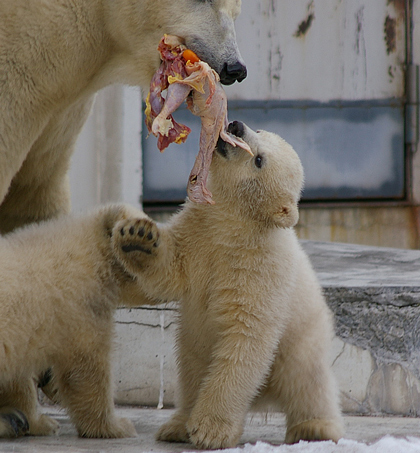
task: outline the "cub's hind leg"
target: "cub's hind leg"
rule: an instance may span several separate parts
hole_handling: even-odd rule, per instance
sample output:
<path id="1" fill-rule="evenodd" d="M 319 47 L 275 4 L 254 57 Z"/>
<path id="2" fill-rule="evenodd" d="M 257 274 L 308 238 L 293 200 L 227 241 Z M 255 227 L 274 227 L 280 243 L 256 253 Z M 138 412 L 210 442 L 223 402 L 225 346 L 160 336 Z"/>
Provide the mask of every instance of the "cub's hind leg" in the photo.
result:
<path id="1" fill-rule="evenodd" d="M 295 443 L 301 440 L 332 440 L 336 442 L 343 436 L 343 429 L 336 384 L 326 353 L 323 349 L 322 334 L 318 342 L 310 338 L 302 338 L 294 344 L 292 348 L 285 354 L 276 357 L 269 385 L 268 391 L 280 405 L 280 409 L 286 413 L 287 422 L 286 443 Z"/>
<path id="2" fill-rule="evenodd" d="M 37 391 L 35 381 L 31 378 L 21 379 L 17 382 L 13 382 L 0 390 L 0 398 L 4 405 L 0 410 L 0 437 L 17 437 L 23 435 L 45 436 L 54 434 L 59 430 L 59 425 L 57 421 L 46 415 L 37 413 Z"/>
<path id="3" fill-rule="evenodd" d="M 71 418 L 77 429 L 79 436 L 91 438 L 113 438 L 136 437 L 136 432 L 131 420 L 116 417 L 113 399 L 110 358 L 110 340 L 108 336 L 112 329 L 112 325 L 101 325 L 100 328 L 109 333 L 104 335 L 97 334 L 94 338 L 89 338 L 89 352 L 82 346 L 82 350 L 75 348 L 71 363 L 64 363 L 56 367 L 54 371 L 58 386 L 61 404 L 66 407 Z"/>
<path id="4" fill-rule="evenodd" d="M 171 419 L 160 427 L 156 435 L 156 439 L 160 441 L 173 442 L 189 442 L 189 437 L 186 425 L 198 396 L 199 391 L 203 380 L 208 370 L 208 363 L 204 358 L 206 354 L 200 354 L 196 349 L 196 340 L 190 332 L 189 327 L 180 325 L 182 326 L 178 333 L 178 355 L 180 359 L 178 362 L 179 370 L 179 396 L 178 394 L 179 406 L 176 412 Z"/>

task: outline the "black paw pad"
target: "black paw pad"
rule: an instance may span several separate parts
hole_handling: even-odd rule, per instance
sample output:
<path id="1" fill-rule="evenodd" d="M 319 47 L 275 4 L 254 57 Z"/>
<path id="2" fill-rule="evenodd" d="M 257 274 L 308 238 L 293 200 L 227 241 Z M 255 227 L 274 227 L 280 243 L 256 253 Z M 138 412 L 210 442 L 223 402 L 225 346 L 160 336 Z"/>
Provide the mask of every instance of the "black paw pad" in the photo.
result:
<path id="1" fill-rule="evenodd" d="M 124 252 L 127 253 L 134 251 L 140 251 L 142 252 L 150 255 L 151 254 L 151 250 L 136 244 L 126 244 L 128 245 L 124 245 L 121 247 Z"/>
<path id="2" fill-rule="evenodd" d="M 159 230 L 153 222 L 142 219 L 133 220 L 128 221 L 120 230 L 120 234 L 121 238 L 125 236 L 125 238 L 121 240 L 121 250 L 126 253 L 135 252 L 142 252 L 148 255 L 154 254 L 155 250 L 159 243 Z"/>

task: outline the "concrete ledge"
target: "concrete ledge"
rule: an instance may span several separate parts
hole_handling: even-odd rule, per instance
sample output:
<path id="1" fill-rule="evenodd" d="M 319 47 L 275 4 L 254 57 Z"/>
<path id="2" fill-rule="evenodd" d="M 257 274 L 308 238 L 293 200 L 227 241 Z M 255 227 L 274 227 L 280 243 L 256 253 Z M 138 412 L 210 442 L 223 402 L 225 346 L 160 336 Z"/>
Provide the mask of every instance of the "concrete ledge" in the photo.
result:
<path id="1" fill-rule="evenodd" d="M 309 255 L 321 282 L 328 302 L 336 317 L 337 337 L 334 341 L 333 355 L 331 361 L 339 382 L 344 412 L 361 414 L 379 414 L 420 415 L 420 251 L 371 247 L 356 245 L 308 241 L 302 241 L 302 245 Z M 117 402 L 123 404 L 173 406 L 176 383 L 176 369 L 173 349 L 175 334 L 176 305 L 165 307 L 143 307 L 136 309 L 119 309 L 116 316 L 117 348 L 114 363 Z"/>
<path id="2" fill-rule="evenodd" d="M 376 247 L 371 247 L 362 245 L 301 240 L 301 244 L 309 256 L 324 288 L 383 288 L 381 287 L 415 289 L 420 297 L 420 250 L 412 250 Z"/>
<path id="3" fill-rule="evenodd" d="M 302 241 L 302 245 L 310 257 L 322 284 L 326 298 L 336 317 L 336 332 L 341 341 L 335 341 L 335 353 L 341 351 L 333 361 L 339 380 L 344 410 L 353 413 L 376 414 L 385 413 L 418 416 L 420 412 L 420 250 L 405 250 L 323 242 Z"/>

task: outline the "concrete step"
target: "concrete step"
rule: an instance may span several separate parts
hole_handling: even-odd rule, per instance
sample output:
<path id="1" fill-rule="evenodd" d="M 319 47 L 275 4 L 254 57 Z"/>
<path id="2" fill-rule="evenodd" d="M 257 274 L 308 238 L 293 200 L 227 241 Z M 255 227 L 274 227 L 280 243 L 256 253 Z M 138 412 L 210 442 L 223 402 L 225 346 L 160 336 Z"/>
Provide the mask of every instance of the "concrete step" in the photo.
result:
<path id="1" fill-rule="evenodd" d="M 331 362 L 339 382 L 344 412 L 354 414 L 394 414 L 410 416 L 420 416 L 420 251 L 372 247 L 357 245 L 308 241 L 302 241 L 302 245 L 309 255 L 321 282 L 328 302 L 335 314 L 337 332 Z M 173 349 L 176 318 L 176 305 L 172 304 L 166 307 L 142 307 L 134 309 L 119 309 L 116 314 L 117 344 L 114 361 L 116 392 L 116 401 L 121 404 L 162 406 L 169 407 L 175 403 L 176 369 Z"/>

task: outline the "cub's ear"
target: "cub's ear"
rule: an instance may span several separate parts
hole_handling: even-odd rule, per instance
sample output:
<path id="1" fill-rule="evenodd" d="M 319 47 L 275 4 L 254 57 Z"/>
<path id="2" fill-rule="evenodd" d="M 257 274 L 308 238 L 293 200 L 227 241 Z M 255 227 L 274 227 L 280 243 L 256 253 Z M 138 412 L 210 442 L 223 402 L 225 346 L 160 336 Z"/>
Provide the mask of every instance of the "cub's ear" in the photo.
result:
<path id="1" fill-rule="evenodd" d="M 296 204 L 292 202 L 293 203 L 286 203 L 281 206 L 280 209 L 273 214 L 273 219 L 276 225 L 277 226 L 283 228 L 288 228 L 292 227 L 296 225 L 299 219 L 299 215 L 298 208 Z"/>

